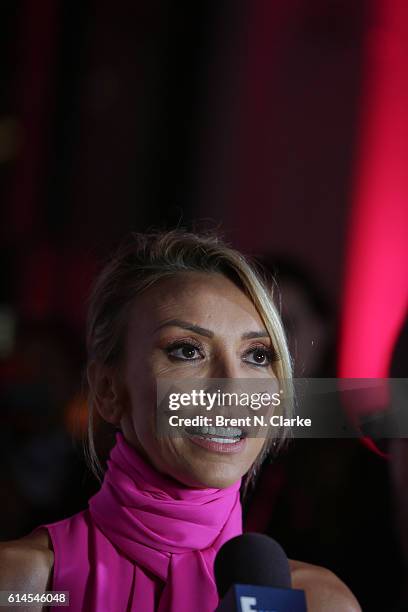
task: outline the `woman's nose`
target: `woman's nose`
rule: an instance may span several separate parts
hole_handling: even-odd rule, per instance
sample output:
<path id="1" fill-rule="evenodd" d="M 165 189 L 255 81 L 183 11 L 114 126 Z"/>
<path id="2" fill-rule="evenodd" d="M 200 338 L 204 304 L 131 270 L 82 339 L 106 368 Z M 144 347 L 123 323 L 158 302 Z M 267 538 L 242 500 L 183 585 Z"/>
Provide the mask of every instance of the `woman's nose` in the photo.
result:
<path id="1" fill-rule="evenodd" d="M 227 379 L 232 378 L 238 378 L 243 377 L 239 361 L 236 358 L 236 356 L 227 355 L 219 355 L 213 362 L 210 367 L 210 378 L 223 378 Z"/>

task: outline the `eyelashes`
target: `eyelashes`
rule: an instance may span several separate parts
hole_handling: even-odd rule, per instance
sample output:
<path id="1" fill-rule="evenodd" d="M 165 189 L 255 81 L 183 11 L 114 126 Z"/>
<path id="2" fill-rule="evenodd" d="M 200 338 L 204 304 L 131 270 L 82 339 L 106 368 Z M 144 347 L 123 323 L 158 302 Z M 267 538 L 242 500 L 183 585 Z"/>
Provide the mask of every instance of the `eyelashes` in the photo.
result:
<path id="1" fill-rule="evenodd" d="M 276 351 L 272 348 L 267 347 L 257 345 L 259 346 L 252 347 L 245 352 L 245 355 L 251 354 L 253 355 L 257 354 L 258 356 L 262 355 L 266 357 L 267 361 L 266 363 L 261 363 L 254 361 L 245 360 L 249 363 L 253 364 L 259 367 L 267 367 L 271 365 L 275 361 L 277 361 L 277 355 Z"/>
<path id="2" fill-rule="evenodd" d="M 165 351 L 169 359 L 176 361 L 199 361 L 205 358 L 203 346 L 198 342 L 190 340 L 179 340 L 171 343 L 165 347 Z M 250 347 L 243 353 L 242 357 L 245 362 L 256 367 L 268 367 L 273 363 L 279 360 L 279 356 L 274 348 L 268 347 L 262 344 L 258 344 Z M 256 359 L 261 357 L 262 363 Z M 252 356 L 254 360 L 249 359 Z"/>
<path id="3" fill-rule="evenodd" d="M 166 346 L 165 350 L 169 358 L 179 361 L 196 361 L 204 357 L 204 353 L 203 348 L 200 344 L 190 340 L 188 341 L 177 341 L 170 344 Z M 191 358 L 191 353 L 194 351 L 202 356 L 199 358 Z M 178 355 L 175 353 L 178 352 Z"/>

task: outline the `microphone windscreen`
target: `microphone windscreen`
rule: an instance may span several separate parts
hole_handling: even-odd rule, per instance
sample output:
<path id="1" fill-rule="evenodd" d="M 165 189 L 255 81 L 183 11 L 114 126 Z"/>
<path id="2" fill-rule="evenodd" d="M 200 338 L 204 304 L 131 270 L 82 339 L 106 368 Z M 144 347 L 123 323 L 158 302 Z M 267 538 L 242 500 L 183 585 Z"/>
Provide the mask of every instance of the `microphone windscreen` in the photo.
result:
<path id="1" fill-rule="evenodd" d="M 221 600 L 233 584 L 243 584 L 286 589 L 291 589 L 291 576 L 288 559 L 282 547 L 273 539 L 265 535 L 257 533 L 246 533 L 235 537 L 225 543 L 219 550 L 214 563 L 214 571 L 218 593 Z"/>

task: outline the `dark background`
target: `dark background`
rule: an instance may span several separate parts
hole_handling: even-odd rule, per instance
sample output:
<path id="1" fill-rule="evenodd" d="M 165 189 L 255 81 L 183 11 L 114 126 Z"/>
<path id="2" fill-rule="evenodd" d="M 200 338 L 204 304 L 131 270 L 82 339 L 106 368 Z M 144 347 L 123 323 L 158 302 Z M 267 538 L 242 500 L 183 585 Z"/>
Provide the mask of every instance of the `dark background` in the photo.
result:
<path id="1" fill-rule="evenodd" d="M 203 2 L 72 0 L 4 0 L 0 6 L 0 195 L 3 209 L 0 296 L 0 492 L 0 540 L 14 539 L 26 534 L 36 525 L 57 520 L 82 509 L 97 485 L 84 463 L 80 440 L 86 424 L 86 403 L 82 389 L 86 300 L 92 279 L 108 252 L 127 231 L 193 225 L 217 226 L 236 247 L 261 259 L 279 278 L 283 311 L 299 376 L 335 376 L 343 279 L 362 106 L 365 48 L 373 24 L 373 3 L 362 0 L 227 1 Z M 404 578 L 399 534 L 395 519 L 395 499 L 387 461 L 355 440 L 299 441 L 272 464 L 265 465 L 256 490 L 246 505 L 247 528 L 265 531 L 281 542 L 290 557 L 328 566 L 350 585 L 365 611 L 389 610 L 397 603 Z"/>

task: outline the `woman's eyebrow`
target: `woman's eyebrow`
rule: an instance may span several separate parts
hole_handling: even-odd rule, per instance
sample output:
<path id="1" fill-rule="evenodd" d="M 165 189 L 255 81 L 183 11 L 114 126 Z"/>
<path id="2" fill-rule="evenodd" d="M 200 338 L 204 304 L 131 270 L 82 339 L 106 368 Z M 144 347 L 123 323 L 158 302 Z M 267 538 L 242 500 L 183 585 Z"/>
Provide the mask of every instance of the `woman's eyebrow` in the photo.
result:
<path id="1" fill-rule="evenodd" d="M 213 332 L 200 326 L 194 324 L 180 319 L 173 319 L 162 322 L 154 331 L 155 332 L 167 326 L 176 326 L 187 330 L 192 331 L 204 336 L 211 338 L 215 335 Z"/>
<path id="2" fill-rule="evenodd" d="M 243 339 L 262 338 L 269 338 L 269 334 L 268 334 L 267 330 L 261 330 L 257 331 L 252 331 L 244 333 L 241 338 Z"/>
<path id="3" fill-rule="evenodd" d="M 214 332 L 205 328 L 184 320 L 178 319 L 172 319 L 163 322 L 153 331 L 156 332 L 164 327 L 171 326 L 176 326 L 196 333 L 210 338 L 214 338 Z M 268 331 L 264 329 L 262 330 L 252 331 L 246 332 L 242 334 L 241 339 L 263 338 L 269 338 Z"/>

